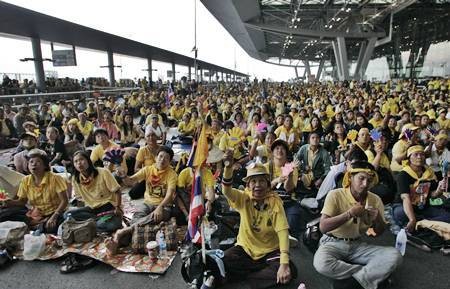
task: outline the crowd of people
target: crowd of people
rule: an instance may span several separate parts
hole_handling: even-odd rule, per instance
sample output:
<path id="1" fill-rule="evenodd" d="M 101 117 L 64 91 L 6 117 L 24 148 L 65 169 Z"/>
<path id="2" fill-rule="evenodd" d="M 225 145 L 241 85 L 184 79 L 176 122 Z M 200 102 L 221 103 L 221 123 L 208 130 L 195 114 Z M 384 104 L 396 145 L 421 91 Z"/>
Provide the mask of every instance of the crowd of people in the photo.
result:
<path id="1" fill-rule="evenodd" d="M 306 264 L 290 258 L 290 244 L 299 239 L 312 215 L 320 216 L 320 230 L 323 234 L 314 258 L 314 268 L 321 274 L 333 280 L 334 288 L 381 288 L 403 260 L 397 249 L 365 243 L 361 238 L 369 229 L 378 237 L 387 227 L 384 205 L 392 206 L 393 222 L 413 235 L 418 221 L 423 219 L 450 223 L 448 176 L 450 172 L 442 168 L 450 159 L 448 136 L 450 131 L 449 80 L 434 80 L 419 88 L 413 80 L 382 83 L 349 81 L 300 84 L 259 82 L 255 80 L 250 83 L 219 83 L 213 87 L 190 82 L 173 83 L 169 91 L 161 86 L 119 97 L 109 96 L 77 104 L 61 101 L 57 104 L 41 103 L 35 110 L 23 104 L 16 112 L 6 103 L 0 110 L 0 147 L 16 147 L 12 162 L 15 170 L 24 174 L 16 199 L 4 202 L 0 210 L 13 210 L 1 220 L 21 220 L 41 226 L 43 232 L 54 233 L 69 213 L 75 220 L 84 220 L 108 213 L 112 214 L 111 219 L 97 218 L 97 231 L 113 234 L 108 241 L 109 254 L 113 254 L 136 224 L 147 222 L 158 224 L 175 216 L 180 224 L 188 220 L 194 172 L 192 167 L 182 167 L 170 145 L 175 142 L 192 143 L 203 130 L 207 137 L 209 156 L 200 168 L 206 210 L 213 213 L 219 190 L 240 216 L 240 224 L 236 245 L 226 251 L 223 260 L 227 274 L 225 279 L 215 279 L 216 285 L 242 278 L 248 279 L 252 288 L 264 288 L 289 283 Z M 144 199 L 142 205 L 136 208 L 129 227 L 122 228 L 122 189 L 129 186 L 131 199 Z M 73 174 L 68 181 L 53 172 L 54 167 L 63 167 Z M 75 196 L 84 206 L 67 210 L 69 199 Z M 111 151 L 118 152 L 124 157 L 114 158 Z"/>

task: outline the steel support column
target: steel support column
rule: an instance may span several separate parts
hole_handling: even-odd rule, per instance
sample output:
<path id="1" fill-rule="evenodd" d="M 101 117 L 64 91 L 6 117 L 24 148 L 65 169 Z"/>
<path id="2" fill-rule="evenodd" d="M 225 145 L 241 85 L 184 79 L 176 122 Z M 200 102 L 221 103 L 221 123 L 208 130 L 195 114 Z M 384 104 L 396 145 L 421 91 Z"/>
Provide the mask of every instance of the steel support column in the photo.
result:
<path id="1" fill-rule="evenodd" d="M 203 68 L 200 68 L 200 82 L 203 82 Z"/>
<path id="2" fill-rule="evenodd" d="M 224 81 L 223 71 L 221 71 L 221 81 Z"/>
<path id="3" fill-rule="evenodd" d="M 341 80 L 348 80 L 349 78 L 349 72 L 348 65 L 347 52 L 345 42 L 345 38 L 343 37 L 337 37 L 337 43 L 340 61 L 341 65 L 342 77 L 343 79 Z"/>
<path id="4" fill-rule="evenodd" d="M 175 83 L 176 79 L 175 63 L 176 62 L 172 62 L 172 82 Z"/>
<path id="5" fill-rule="evenodd" d="M 35 72 L 37 89 L 42 92 L 46 91 L 45 78 L 45 74 L 43 64 L 41 47 L 41 43 L 39 38 L 31 38 L 32 49 L 34 61 Z"/>
<path id="6" fill-rule="evenodd" d="M 298 79 L 299 77 L 298 72 L 298 68 L 296 67 L 294 67 L 295 71 L 296 78 Z"/>
<path id="7" fill-rule="evenodd" d="M 336 65 L 337 71 L 337 75 L 339 80 L 343 80 L 342 77 L 343 74 L 341 70 L 341 66 L 339 54 L 339 49 L 337 43 L 337 41 L 333 40 L 332 42 L 333 50 L 335 58 Z"/>
<path id="8" fill-rule="evenodd" d="M 147 58 L 148 70 L 148 77 L 150 86 L 151 86 L 152 80 L 153 69 L 152 68 L 152 60 L 149 56 L 149 58 Z"/>
<path id="9" fill-rule="evenodd" d="M 353 78 L 356 80 L 358 80 L 362 78 L 362 75 L 360 74 L 362 61 L 363 60 L 367 45 L 367 42 L 362 40 L 359 52 L 355 70 Z"/>
<path id="10" fill-rule="evenodd" d="M 309 79 L 309 78 L 311 75 L 310 65 L 308 60 L 304 60 L 306 61 L 303 61 L 305 66 L 305 71 L 307 79 Z"/>
<path id="11" fill-rule="evenodd" d="M 319 63 L 318 71 L 317 72 L 316 77 L 316 81 L 319 81 L 320 79 L 321 73 L 322 73 L 325 61 L 325 60 L 326 59 L 322 58 Z"/>
<path id="12" fill-rule="evenodd" d="M 212 71 L 210 70 L 208 70 L 209 78 L 209 83 L 211 83 L 212 77 Z"/>
<path id="13" fill-rule="evenodd" d="M 373 54 L 373 53 L 377 39 L 378 38 L 374 37 L 369 39 L 368 38 L 367 46 L 365 50 L 364 56 L 362 60 L 360 71 L 359 73 L 362 79 L 365 74 L 369 62 Z"/>
<path id="14" fill-rule="evenodd" d="M 191 66 L 188 66 L 188 80 L 191 81 Z"/>
<path id="15" fill-rule="evenodd" d="M 111 51 L 107 51 L 108 61 L 109 78 L 110 84 L 113 88 L 115 85 L 115 80 L 114 65 L 113 52 Z"/>

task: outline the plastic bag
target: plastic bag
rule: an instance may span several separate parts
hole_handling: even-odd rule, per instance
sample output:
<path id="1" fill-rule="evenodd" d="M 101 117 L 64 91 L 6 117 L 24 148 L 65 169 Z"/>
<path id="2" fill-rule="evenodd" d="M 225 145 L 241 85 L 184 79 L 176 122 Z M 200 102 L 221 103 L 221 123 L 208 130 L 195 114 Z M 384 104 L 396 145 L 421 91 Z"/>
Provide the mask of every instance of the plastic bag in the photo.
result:
<path id="1" fill-rule="evenodd" d="M 24 235 L 24 249 L 23 254 L 24 260 L 33 260 L 39 257 L 42 252 L 44 251 L 46 243 L 46 238 L 45 234 L 37 235 L 37 236 L 29 234 Z"/>
<path id="2" fill-rule="evenodd" d="M 18 245 L 23 238 L 27 230 L 27 226 L 26 224 L 22 222 L 11 221 L 7 221 L 5 222 L 1 222 L 0 225 L 0 246 L 5 246 L 14 247 Z"/>

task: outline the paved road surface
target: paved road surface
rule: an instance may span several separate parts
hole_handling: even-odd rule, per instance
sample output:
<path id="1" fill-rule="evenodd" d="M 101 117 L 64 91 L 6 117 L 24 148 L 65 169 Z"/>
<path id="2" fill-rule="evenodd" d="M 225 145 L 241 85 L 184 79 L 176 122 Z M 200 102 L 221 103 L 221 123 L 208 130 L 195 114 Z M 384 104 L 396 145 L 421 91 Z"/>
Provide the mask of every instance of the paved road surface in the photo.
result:
<path id="1" fill-rule="evenodd" d="M 0 289 L 100 289 L 123 288 L 182 289 L 187 288 L 180 274 L 180 260 L 179 255 L 165 275 L 155 279 L 150 278 L 148 274 L 138 274 L 115 272 L 111 275 L 112 267 L 101 264 L 87 271 L 65 275 L 59 273 L 59 261 L 35 261 L 31 262 L 19 261 L 0 271 Z M 450 289 L 450 258 L 442 256 L 439 252 L 425 253 L 408 246 L 403 264 L 394 276 L 395 282 L 394 289 Z M 308 289 L 330 289 L 329 281 L 315 272 L 312 266 L 312 254 L 303 247 L 293 249 L 292 256 L 299 270 L 299 280 L 305 281 Z M 394 237 L 387 231 L 376 243 L 390 245 L 394 244 Z M 224 286 L 225 289 L 234 289 L 249 288 L 244 282 Z M 285 288 L 297 289 L 298 281 Z"/>

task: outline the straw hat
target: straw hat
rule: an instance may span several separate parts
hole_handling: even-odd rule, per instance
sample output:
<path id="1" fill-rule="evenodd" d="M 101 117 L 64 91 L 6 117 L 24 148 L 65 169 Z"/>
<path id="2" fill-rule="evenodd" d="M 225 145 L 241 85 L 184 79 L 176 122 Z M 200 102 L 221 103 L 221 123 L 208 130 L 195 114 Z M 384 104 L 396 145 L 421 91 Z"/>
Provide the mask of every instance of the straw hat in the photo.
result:
<path id="1" fill-rule="evenodd" d="M 243 178 L 244 183 L 245 182 L 249 181 L 250 178 L 254 176 L 263 175 L 269 177 L 269 174 L 265 166 L 260 163 L 254 163 L 247 167 L 247 174 L 245 178 Z"/>

